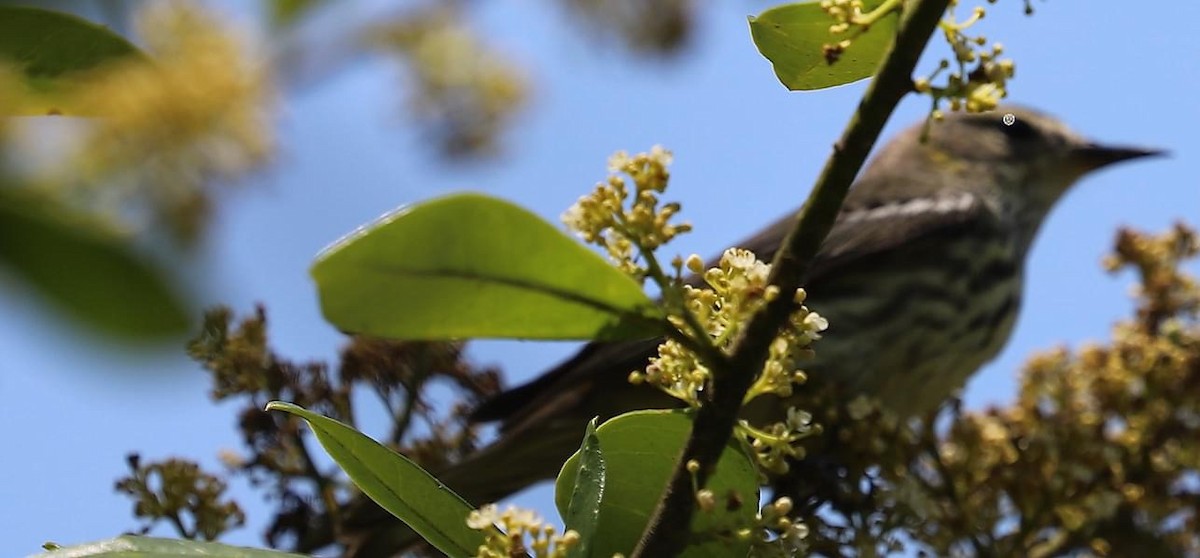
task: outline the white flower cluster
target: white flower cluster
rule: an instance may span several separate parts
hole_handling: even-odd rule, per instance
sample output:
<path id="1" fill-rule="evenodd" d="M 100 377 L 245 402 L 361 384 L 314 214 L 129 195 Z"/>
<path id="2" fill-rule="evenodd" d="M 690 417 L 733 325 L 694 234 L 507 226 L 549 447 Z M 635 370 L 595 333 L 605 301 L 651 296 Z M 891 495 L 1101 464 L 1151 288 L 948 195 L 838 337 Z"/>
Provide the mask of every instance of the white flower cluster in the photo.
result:
<path id="1" fill-rule="evenodd" d="M 576 531 L 570 529 L 558 536 L 554 527 L 546 524 L 532 511 L 511 506 L 501 513 L 495 504 L 489 504 L 469 513 L 466 524 L 473 529 L 485 531 L 485 542 L 477 551 L 476 558 L 508 558 L 512 556 L 524 556 L 530 553 L 536 558 L 565 558 L 572 547 L 579 543 L 580 537 Z"/>
<path id="2" fill-rule="evenodd" d="M 610 175 L 606 181 L 598 184 L 592 193 L 582 197 L 562 215 L 563 222 L 587 242 L 605 248 L 612 260 L 624 271 L 639 279 L 645 277 L 646 269 L 639 263 L 635 248 L 644 253 L 654 250 L 680 234 L 692 230 L 688 223 L 671 224 L 671 220 L 680 210 L 679 203 L 668 203 L 659 207 L 659 196 L 665 189 L 669 180 L 668 168 L 672 159 L 671 153 L 660 146 L 654 146 L 649 153 L 641 153 L 631 157 L 624 152 L 614 153 L 609 162 Z M 633 199 L 629 208 L 624 207 L 631 193 L 624 175 L 633 181 Z"/>

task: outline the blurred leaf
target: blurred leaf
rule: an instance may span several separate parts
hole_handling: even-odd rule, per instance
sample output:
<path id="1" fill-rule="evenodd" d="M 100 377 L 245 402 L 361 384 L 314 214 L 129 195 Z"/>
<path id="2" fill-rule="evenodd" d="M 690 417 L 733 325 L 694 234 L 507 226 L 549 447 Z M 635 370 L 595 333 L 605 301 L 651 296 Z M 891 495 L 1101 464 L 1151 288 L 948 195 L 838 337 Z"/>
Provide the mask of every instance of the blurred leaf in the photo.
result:
<path id="1" fill-rule="evenodd" d="M 857 37 L 834 64 L 828 64 L 821 47 L 848 38 L 849 34 L 832 35 L 828 28 L 835 22 L 819 7 L 819 1 L 815 1 L 782 5 L 766 10 L 758 16 L 748 17 L 752 37 L 761 54 L 772 62 L 778 79 L 791 90 L 814 90 L 846 84 L 872 76 L 894 37 L 898 19 L 894 13 L 875 23 L 869 31 Z M 867 0 L 864 9 L 869 10 L 881 4 L 883 0 Z"/>
<path id="2" fill-rule="evenodd" d="M 175 292 L 163 271 L 139 254 L 122 238 L 100 223 L 75 212 L 61 204 L 29 192 L 0 187 L 0 265 L 27 282 L 74 317 L 92 327 L 110 334 L 132 338 L 163 338 L 183 332 L 190 323 L 190 312 L 187 305 Z"/>
<path id="3" fill-rule="evenodd" d="M 0 63 L 11 63 L 24 79 L 25 93 L 12 107 L 0 107 L 0 114 L 19 115 L 76 114 L 69 95 L 71 88 L 78 86 L 82 75 L 106 62 L 131 57 L 146 59 L 143 54 L 124 38 L 105 27 L 69 14 L 27 7 L 0 6 Z"/>
<path id="4" fill-rule="evenodd" d="M 692 427 L 692 415 L 685 411 L 647 410 L 623 414 L 607 421 L 598 428 L 596 434 L 603 449 L 606 479 L 595 534 L 592 539 L 591 556 L 609 556 L 618 552 L 628 555 L 640 537 L 670 477 Z M 731 442 L 719 461 L 717 469 L 707 482 L 717 499 L 717 509 L 710 513 L 698 514 L 693 522 L 693 533 L 699 533 L 732 525 L 750 525 L 757 511 L 759 486 L 757 472 L 743 448 L 736 442 Z M 749 541 L 736 542 L 732 537 L 713 540 L 710 532 L 704 543 L 691 546 L 680 556 L 722 558 L 747 555 Z M 580 468 L 580 456 L 577 452 L 566 462 L 556 482 L 556 504 L 561 513 L 568 510 Z"/>
<path id="5" fill-rule="evenodd" d="M 318 285 L 322 309 L 326 319 L 344 331 L 404 339 L 443 339 L 491 337 L 558 339 L 621 339 L 659 336 L 666 321 L 636 282 L 607 263 L 604 259 L 528 211 L 505 201 L 477 194 L 457 194 L 406 207 L 348 235 L 320 254 L 311 272 Z"/>
<path id="6" fill-rule="evenodd" d="M 473 556 L 484 540 L 483 532 L 467 527 L 466 518 L 474 508 L 430 474 L 410 460 L 344 424 L 289 403 L 274 401 L 265 406 L 267 410 L 283 411 L 298 416 L 307 421 L 323 447 L 359 488 L 375 502 L 401 520 L 437 549 L 450 556 Z"/>
<path id="7" fill-rule="evenodd" d="M 286 27 L 295 23 L 314 8 L 326 2 L 326 0 L 272 0 L 270 3 L 270 20 L 273 27 Z"/>
<path id="8" fill-rule="evenodd" d="M 181 556 L 186 557 L 269 558 L 298 557 L 302 555 L 269 550 L 234 546 L 216 543 L 126 535 L 116 538 L 60 548 L 37 554 L 32 558 L 77 558 L 92 557 L 115 558 L 140 558 Z"/>
<path id="9" fill-rule="evenodd" d="M 584 558 L 590 556 L 591 543 L 595 535 L 606 478 L 605 464 L 599 439 L 596 434 L 597 419 L 593 418 L 587 425 L 583 443 L 578 453 L 580 463 L 571 495 L 567 513 L 563 516 L 566 529 L 574 529 L 580 536 L 580 543 L 571 548 L 569 558 Z"/>

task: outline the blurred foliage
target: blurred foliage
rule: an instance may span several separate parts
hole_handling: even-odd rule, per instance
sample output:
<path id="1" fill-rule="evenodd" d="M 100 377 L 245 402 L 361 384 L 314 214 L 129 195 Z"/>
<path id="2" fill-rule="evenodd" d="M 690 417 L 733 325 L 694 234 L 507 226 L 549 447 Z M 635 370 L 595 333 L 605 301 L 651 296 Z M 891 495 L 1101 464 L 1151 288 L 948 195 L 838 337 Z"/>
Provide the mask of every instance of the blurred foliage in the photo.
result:
<path id="1" fill-rule="evenodd" d="M 466 26 L 454 2 L 417 11 L 383 24 L 374 30 L 374 45 L 384 53 L 403 62 L 408 72 L 408 108 L 444 156 L 455 157 L 490 153 L 496 151 L 499 133 L 527 102 L 529 85 L 521 70 L 498 53 L 496 48 L 487 46 Z"/>
<path id="2" fill-rule="evenodd" d="M 97 115 L 97 119 L 69 119 L 69 126 L 42 126 L 42 119 L 28 121 L 16 130 L 0 119 L 0 161 L 21 161 L 22 165 L 0 168 L 0 188 L 37 190 L 47 213 L 81 213 L 100 227 L 74 233 L 102 237 L 147 270 L 160 266 L 154 250 L 185 251 L 203 241 L 222 189 L 271 163 L 275 150 L 275 114 L 278 92 L 302 66 L 294 63 L 308 43 L 319 57 L 327 44 L 298 32 L 301 27 L 324 26 L 338 36 L 319 39 L 350 46 L 325 73 L 346 67 L 367 51 L 397 60 L 405 70 L 401 88 L 416 128 L 448 163 L 478 160 L 501 151 L 505 132 L 532 100 L 531 70 L 499 54 L 503 47 L 486 41 L 471 21 L 474 4 L 467 2 L 408 2 L 391 14 L 346 26 L 332 25 L 348 11 L 327 9 L 321 0 L 275 0 L 253 11 L 271 45 L 254 45 L 245 32 L 201 3 L 23 2 L 31 7 L 6 7 L 0 24 L 0 114 Z M 691 0 L 620 1 L 563 0 L 564 10 L 596 36 L 614 37 L 636 55 L 677 53 L 692 33 L 697 8 Z M 103 316 L 128 315 L 132 324 L 144 309 L 134 303 L 116 312 L 67 313 L 93 329 L 143 339 L 177 333 L 177 327 L 111 325 Z M 71 292 L 88 292 L 106 300 L 103 286 L 122 282 L 119 278 L 72 274 Z M 17 270 L 35 289 L 52 294 L 62 290 L 39 283 L 35 273 Z M 24 231 L 11 241 L 35 250 L 39 239 Z M 179 301 L 159 306 L 181 312 L 187 305 Z M 67 299 L 59 305 L 73 311 L 79 305 Z M 113 32 L 129 30 L 133 21 L 129 40 Z M 46 128 L 56 136 L 46 143 Z"/>
<path id="3" fill-rule="evenodd" d="M 615 39 L 635 53 L 651 55 L 670 55 L 681 51 L 694 36 L 698 8 L 695 0 L 560 0 L 567 12 L 573 17 L 589 32 L 598 37 Z"/>
<path id="4" fill-rule="evenodd" d="M 93 116 L 43 128 L 41 118 L 13 125 L 5 119 L 0 126 L 0 173 L 0 229 L 5 232 L 0 251 L 0 263 L 82 324 L 123 339 L 158 340 L 174 338 L 187 326 L 189 309 L 178 280 L 164 272 L 163 257 L 153 251 L 191 247 L 206 229 L 216 187 L 263 165 L 273 148 L 270 82 L 243 42 L 225 23 L 189 3 L 154 3 L 137 12 L 137 29 L 149 52 L 146 56 L 106 29 L 69 15 L 27 8 L 0 8 L 6 26 L 19 26 L 20 33 L 5 33 L 0 45 L 0 114 L 12 114 L 30 106 L 49 106 L 49 113 Z"/>
<path id="5" fill-rule="evenodd" d="M 256 58 L 250 45 L 228 23 L 190 3 L 149 3 L 135 14 L 137 35 L 146 48 L 146 55 L 117 48 L 128 44 L 74 18 L 44 15 L 31 20 L 41 31 L 15 38 L 0 55 L 0 64 L 9 63 L 28 80 L 67 75 L 49 95 L 57 114 L 86 114 L 97 118 L 73 119 L 51 147 L 44 146 L 35 135 L 40 119 L 11 137 L 5 147 L 15 159 L 36 161 L 18 168 L 17 182 L 53 194 L 62 205 L 93 213 L 133 232 L 162 233 L 185 246 L 195 242 L 204 230 L 216 185 L 230 183 L 267 163 L 273 150 L 273 87 L 264 61 Z M 95 57 L 73 58 L 61 48 L 41 47 L 46 36 L 74 38 L 66 44 L 105 44 L 110 56 L 98 61 Z M 10 8 L 18 13 L 47 14 L 41 11 Z M 36 164 L 51 155 L 54 164 Z"/>
<path id="6" fill-rule="evenodd" d="M 81 18 L 59 12 L 26 7 L 0 6 L 0 59 L 11 66 L 22 79 L 19 87 L 10 87 L 8 93 L 17 96 L 0 105 L 0 115 L 78 114 L 77 107 L 71 104 L 69 97 L 87 84 L 81 83 L 89 72 L 117 60 L 135 59 L 144 62 L 144 55 L 124 38 L 104 27 Z M 48 36 L 55 37 L 52 42 L 43 39 Z"/>
<path id="7" fill-rule="evenodd" d="M 24 281 L 70 316 L 96 330 L 128 339 L 168 339 L 185 330 L 190 320 L 188 306 L 163 269 L 128 245 L 126 237 L 92 216 L 60 205 L 44 192 L 6 187 L 0 175 L 0 263 L 11 275 Z"/>
<path id="8" fill-rule="evenodd" d="M 269 17 L 269 23 L 274 27 L 285 28 L 297 22 L 311 11 L 321 6 L 327 0 L 272 0 L 268 3 Z"/>
<path id="9" fill-rule="evenodd" d="M 249 46 L 219 19 L 186 3 L 150 4 L 138 13 L 137 29 L 155 63 L 116 63 L 98 72 L 79 93 L 86 114 L 104 115 L 82 135 L 77 165 L 79 176 L 63 178 L 64 182 L 85 190 L 75 197 L 86 197 L 97 183 L 105 186 L 110 197 L 114 188 L 130 188 L 120 214 L 128 222 L 134 210 L 144 214 L 149 222 L 183 243 L 195 242 L 205 227 L 212 202 L 211 186 L 226 184 L 267 163 L 274 148 L 272 79 L 262 61 L 256 60 Z"/>

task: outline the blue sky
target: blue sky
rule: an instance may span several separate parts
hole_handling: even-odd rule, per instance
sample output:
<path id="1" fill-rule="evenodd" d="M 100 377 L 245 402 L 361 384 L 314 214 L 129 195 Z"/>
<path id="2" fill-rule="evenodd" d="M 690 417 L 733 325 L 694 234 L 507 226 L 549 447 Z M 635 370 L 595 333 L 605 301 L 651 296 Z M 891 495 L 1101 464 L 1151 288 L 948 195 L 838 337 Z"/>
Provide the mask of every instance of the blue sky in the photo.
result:
<path id="1" fill-rule="evenodd" d="M 285 96 L 279 122 L 281 146 L 277 164 L 227 196 L 191 282 L 201 286 L 203 300 L 248 312 L 257 301 L 267 304 L 273 346 L 293 359 L 332 359 L 344 338 L 322 320 L 307 269 L 317 251 L 343 233 L 397 206 L 452 191 L 477 190 L 516 201 L 551 220 L 604 175 L 606 157 L 618 148 L 638 152 L 660 143 L 676 153 L 670 197 L 680 200 L 696 231 L 673 246 L 680 253 L 713 254 L 800 203 L 863 89 L 863 83 L 806 94 L 786 92 L 749 40 L 745 17 L 768 4 L 743 2 L 706 3 L 693 47 L 675 61 L 647 62 L 599 45 L 548 2 L 479 2 L 478 24 L 507 52 L 532 68 L 536 98 L 508 137 L 506 156 L 491 164 L 451 169 L 437 163 L 400 108 L 399 78 L 392 66 L 371 57 Z M 1018 62 L 1011 100 L 1050 111 L 1097 140 L 1167 148 L 1172 156 L 1115 167 L 1083 180 L 1057 208 L 1041 232 L 1029 263 L 1024 311 L 1006 350 L 970 383 L 966 398 L 973 407 L 1012 398 L 1018 366 L 1031 351 L 1104 339 L 1112 322 L 1128 314 L 1131 277 L 1106 275 L 1098 265 L 1119 225 L 1159 231 L 1181 218 L 1200 225 L 1200 162 L 1197 152 L 1200 39 L 1186 22 L 1200 21 L 1200 3 L 1173 3 L 1170 12 L 1122 2 L 1035 2 L 1036 16 L 1024 17 L 1021 2 L 1006 0 L 990 7 L 982 28 Z M 110 345 L 60 321 L 9 279 L 0 277 L 0 355 L 1 418 L 6 436 L 0 467 L 0 556 L 34 553 L 44 540 L 73 543 L 113 536 L 135 526 L 129 501 L 111 491 L 114 479 L 125 472 L 124 454 L 135 449 L 149 459 L 186 456 L 215 467 L 217 450 L 240 447 L 230 408 L 215 407 L 206 399 L 207 379 L 176 345 L 148 353 Z M 573 350 L 572 343 L 485 342 L 470 351 L 477 362 L 501 365 L 513 383 L 533 376 Z M 252 522 L 227 540 L 256 546 L 266 515 L 256 496 L 237 485 Z M 921 118 L 928 105 L 924 98 L 904 102 L 884 137 Z M 524 493 L 518 501 L 551 513 L 548 488 Z"/>

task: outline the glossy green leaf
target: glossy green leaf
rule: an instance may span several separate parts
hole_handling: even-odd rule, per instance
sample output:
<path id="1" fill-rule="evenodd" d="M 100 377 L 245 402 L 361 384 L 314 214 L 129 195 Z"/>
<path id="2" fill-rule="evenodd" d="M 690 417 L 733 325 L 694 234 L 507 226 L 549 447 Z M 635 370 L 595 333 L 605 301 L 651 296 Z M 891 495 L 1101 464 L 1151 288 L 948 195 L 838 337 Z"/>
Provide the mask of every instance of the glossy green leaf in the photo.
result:
<path id="1" fill-rule="evenodd" d="M 142 558 L 165 557 L 255 558 L 275 558 L 300 557 L 301 555 L 270 550 L 241 547 L 216 543 L 126 535 L 117 538 L 58 548 L 34 555 L 34 558 Z"/>
<path id="2" fill-rule="evenodd" d="M 311 272 L 318 285 L 322 310 L 326 319 L 344 331 L 405 339 L 444 339 L 467 338 L 614 339 L 650 337 L 661 334 L 664 323 L 660 313 L 637 283 L 608 264 L 604 259 L 528 211 L 504 201 L 477 194 L 455 194 L 404 208 L 360 229 L 319 254 Z"/>
<path id="3" fill-rule="evenodd" d="M 306 410 L 294 404 L 275 401 L 268 404 L 266 409 L 286 412 L 299 416 L 308 422 L 321 445 L 364 493 L 383 508 L 403 521 L 435 548 L 452 557 L 473 556 L 484 539 L 482 532 L 467 526 L 466 519 L 473 507 L 423 469 L 405 457 L 340 422 Z"/>
<path id="4" fill-rule="evenodd" d="M 181 297 L 174 291 L 165 273 L 130 246 L 127 239 L 120 237 L 105 226 L 47 198 L 25 191 L 0 186 L 0 266 L 7 272 L 24 280 L 71 316 L 100 331 L 128 338 L 161 338 L 181 333 L 188 327 L 190 311 Z"/>
<path id="5" fill-rule="evenodd" d="M 839 42 L 848 35 L 833 35 L 828 30 L 834 21 L 819 7 L 819 1 L 814 1 L 782 5 L 767 10 L 756 17 L 749 17 L 751 35 L 760 53 L 773 64 L 778 79 L 791 90 L 813 90 L 847 84 L 873 75 L 894 37 L 898 19 L 894 13 L 877 22 L 864 34 L 857 36 L 836 62 L 831 65 L 824 57 L 822 46 Z M 884 0 L 869 0 L 865 3 L 868 10 L 877 6 Z"/>
<path id="6" fill-rule="evenodd" d="M 647 410 L 628 413 L 609 420 L 598 428 L 596 434 L 603 449 L 606 477 L 595 534 L 592 538 L 591 556 L 609 556 L 617 552 L 628 555 L 640 537 L 667 483 L 691 429 L 691 414 L 684 411 Z M 723 558 L 747 555 L 749 544 L 721 535 L 722 527 L 750 525 L 757 510 L 759 488 L 756 470 L 743 448 L 731 442 L 719 461 L 718 466 L 708 485 L 717 497 L 717 509 L 710 513 L 698 514 L 693 522 L 693 533 L 704 533 L 705 543 L 691 546 L 680 556 L 690 558 Z M 568 509 L 580 470 L 581 456 L 577 453 L 566 462 L 556 482 L 556 504 L 560 512 Z"/>
<path id="7" fill-rule="evenodd" d="M 0 10 L 0 65 L 12 65 L 23 78 L 25 90 L 12 105 L 0 106 L 0 113 L 24 115 L 39 114 L 77 114 L 76 108 L 72 105 L 69 94 L 86 72 L 113 60 L 133 58 L 145 59 L 144 55 L 124 38 L 105 27 L 70 14 L 28 7 L 2 6 Z"/>
<path id="8" fill-rule="evenodd" d="M 580 536 L 580 542 L 570 550 L 569 558 L 584 558 L 590 556 L 591 544 L 595 536 L 606 479 L 605 463 L 599 439 L 596 433 L 597 418 L 593 418 L 588 424 L 582 445 L 579 451 L 579 466 L 564 521 L 566 528 L 576 531 Z"/>

